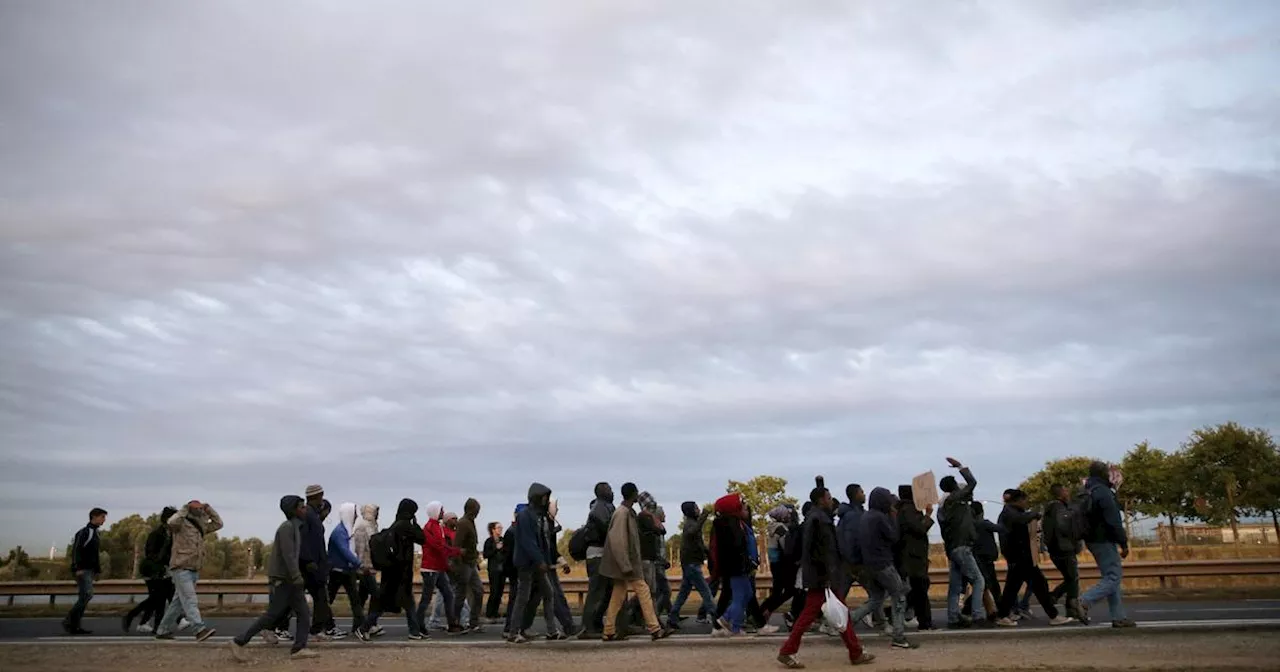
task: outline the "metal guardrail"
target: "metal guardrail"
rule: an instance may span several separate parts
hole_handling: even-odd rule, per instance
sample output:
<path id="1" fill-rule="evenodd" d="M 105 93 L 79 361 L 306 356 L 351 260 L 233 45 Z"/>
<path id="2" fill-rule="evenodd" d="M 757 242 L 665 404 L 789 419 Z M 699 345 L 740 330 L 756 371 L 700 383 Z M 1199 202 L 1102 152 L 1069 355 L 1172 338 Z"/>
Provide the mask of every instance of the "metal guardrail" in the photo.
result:
<path id="1" fill-rule="evenodd" d="M 1207 561 L 1133 562 L 1124 564 L 1124 579 L 1158 578 L 1163 588 L 1168 579 L 1179 577 L 1220 577 L 1280 575 L 1280 559 L 1209 560 Z M 0 582 L 0 595 L 7 596 L 6 605 L 13 606 L 15 596 L 48 596 L 51 606 L 58 596 L 73 596 L 77 594 L 75 581 L 33 581 L 28 582 Z M 265 579 L 207 579 L 196 583 L 197 595 L 216 596 L 218 606 L 223 606 L 226 595 L 247 596 L 266 595 L 269 589 Z M 95 594 L 133 596 L 147 594 L 145 583 L 139 580 L 104 580 L 94 583 Z M 588 586 L 585 578 L 562 577 L 560 581 L 567 598 L 576 595 L 578 607 L 583 605 Z M 1079 568 L 1080 579 L 1098 579 L 1101 575 L 1096 566 L 1082 564 Z M 930 569 L 930 578 L 935 583 L 946 583 L 949 572 L 944 566 Z M 757 591 L 762 595 L 768 594 L 772 577 L 762 574 L 757 576 Z M 1061 580 L 1061 574 L 1047 562 L 1042 562 L 1041 567 L 1049 581 Z M 667 577 L 673 590 L 679 587 L 681 577 L 677 575 Z M 1005 581 L 1005 568 L 996 567 L 1001 582 Z"/>

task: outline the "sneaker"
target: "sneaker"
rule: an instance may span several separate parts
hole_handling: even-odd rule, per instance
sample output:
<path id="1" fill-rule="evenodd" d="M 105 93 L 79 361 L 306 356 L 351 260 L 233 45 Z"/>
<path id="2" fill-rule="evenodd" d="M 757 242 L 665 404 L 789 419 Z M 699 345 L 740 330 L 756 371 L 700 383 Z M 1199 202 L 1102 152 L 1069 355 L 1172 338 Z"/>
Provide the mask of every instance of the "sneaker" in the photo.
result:
<path id="1" fill-rule="evenodd" d="M 1137 623 L 1130 619 L 1123 619 L 1121 620 L 1117 620 L 1112 622 L 1112 628 L 1133 628 L 1137 627 Z"/>
<path id="2" fill-rule="evenodd" d="M 557 631 L 547 635 L 546 638 L 547 641 L 563 641 L 569 639 L 568 635 L 561 631 Z"/>
<path id="3" fill-rule="evenodd" d="M 1070 617 L 1059 614 L 1059 615 L 1049 620 L 1049 626 L 1058 626 L 1065 625 L 1076 622 L 1075 619 Z"/>
<path id="4" fill-rule="evenodd" d="M 259 634 L 265 644 L 274 646 L 278 644 L 280 640 L 278 636 L 271 630 L 262 630 Z"/>
<path id="5" fill-rule="evenodd" d="M 353 633 L 358 640 L 362 642 L 369 642 L 372 638 L 368 630 L 361 628 L 357 628 Z"/>
<path id="6" fill-rule="evenodd" d="M 369 629 L 369 635 L 372 637 L 379 637 L 385 635 L 385 629 L 380 625 L 375 625 L 373 628 Z"/>
<path id="7" fill-rule="evenodd" d="M 162 634 L 157 634 L 153 637 L 157 640 L 173 640 L 175 637 L 174 633 L 164 633 Z"/>
<path id="8" fill-rule="evenodd" d="M 780 626 L 769 624 L 771 625 L 766 625 L 759 628 L 758 633 L 764 635 L 769 635 L 778 633 L 780 630 Z"/>
<path id="9" fill-rule="evenodd" d="M 664 627 L 650 634 L 652 641 L 656 641 L 668 638 L 673 634 L 673 630 L 669 628 Z"/>
<path id="10" fill-rule="evenodd" d="M 716 621 L 715 626 L 720 629 L 731 630 L 731 624 L 725 617 L 721 616 Z"/>
<path id="11" fill-rule="evenodd" d="M 180 617 L 177 627 L 178 631 L 186 630 L 190 626 L 190 622 L 184 617 Z"/>
<path id="12" fill-rule="evenodd" d="M 788 669 L 803 669 L 805 668 L 804 664 L 797 660 L 795 655 L 779 654 L 777 658 L 778 662 Z"/>
<path id="13" fill-rule="evenodd" d="M 892 636 L 893 634 L 893 626 L 889 624 L 885 624 L 882 629 L 882 631 L 885 635 Z"/>
<path id="14" fill-rule="evenodd" d="M 1018 620 L 1029 620 L 1033 618 L 1032 612 L 1028 609 L 1019 609 L 1018 612 Z"/>
<path id="15" fill-rule="evenodd" d="M 708 616 L 700 615 L 695 619 L 695 623 L 702 625 L 706 625 L 711 623 L 711 620 Z"/>
<path id="16" fill-rule="evenodd" d="M 455 625 L 453 626 L 449 626 L 446 632 L 450 635 L 459 635 L 466 634 L 466 630 L 465 630 L 460 626 Z"/>
<path id="17" fill-rule="evenodd" d="M 874 621 L 871 615 L 867 613 L 867 615 L 863 617 L 862 622 L 864 626 L 870 629 L 874 629 Z"/>
<path id="18" fill-rule="evenodd" d="M 246 647 L 239 644 L 233 640 L 228 643 L 232 658 L 238 662 L 244 663 L 249 661 L 249 657 L 247 652 L 245 649 Z"/>
<path id="19" fill-rule="evenodd" d="M 507 640 L 510 643 L 519 645 L 528 643 L 531 641 L 522 633 L 517 633 L 515 636 Z"/>
<path id="20" fill-rule="evenodd" d="M 1090 605 L 1085 602 L 1079 602 L 1077 606 L 1077 620 L 1083 625 L 1088 626 L 1090 623 L 1089 610 L 1090 612 Z"/>
<path id="21" fill-rule="evenodd" d="M 314 659 L 319 657 L 319 653 L 307 648 L 306 648 L 291 652 L 290 657 L 291 660 L 309 659 Z"/>
<path id="22" fill-rule="evenodd" d="M 850 660 L 852 665 L 863 665 L 872 663 L 876 659 L 875 655 L 868 653 L 863 653 L 859 658 Z"/>
<path id="23" fill-rule="evenodd" d="M 136 630 L 138 633 L 149 634 L 154 633 L 154 628 L 150 625 L 144 623 L 139 625 Z"/>
<path id="24" fill-rule="evenodd" d="M 601 636 L 601 641 L 606 642 L 620 642 L 628 640 L 628 635 L 621 633 L 616 633 L 614 634 L 605 634 Z"/>
<path id="25" fill-rule="evenodd" d="M 326 636 L 333 640 L 338 640 L 346 638 L 349 633 L 337 627 L 332 627 L 325 631 Z"/>
<path id="26" fill-rule="evenodd" d="M 730 632 L 727 628 L 714 629 L 710 634 L 714 638 L 726 638 L 730 636 Z"/>
<path id="27" fill-rule="evenodd" d="M 1008 617 L 1004 617 L 997 620 L 996 625 L 1003 627 L 1017 627 L 1018 623 L 1014 620 Z"/>
<path id="28" fill-rule="evenodd" d="M 331 639 L 326 632 L 321 632 L 319 633 L 312 633 L 308 636 L 311 641 L 326 642 Z"/>
<path id="29" fill-rule="evenodd" d="M 792 616 L 790 612 L 786 612 L 783 616 L 784 623 L 787 629 L 790 630 L 794 627 L 795 620 Z"/>
<path id="30" fill-rule="evenodd" d="M 904 625 L 907 627 L 918 627 L 918 618 L 912 618 L 904 621 Z"/>
<path id="31" fill-rule="evenodd" d="M 919 648 L 919 645 L 903 637 L 903 638 L 894 639 L 891 645 L 892 648 L 912 650 Z"/>
<path id="32" fill-rule="evenodd" d="M 417 632 L 410 632 L 406 637 L 411 641 L 423 641 L 428 638 L 425 633 Z"/>
<path id="33" fill-rule="evenodd" d="M 195 633 L 195 640 L 198 642 L 202 642 L 213 636 L 217 631 L 213 628 L 206 626 Z"/>
<path id="34" fill-rule="evenodd" d="M 293 641 L 293 636 L 291 632 L 287 630 L 282 629 L 278 629 L 273 631 L 277 638 L 282 641 Z"/>

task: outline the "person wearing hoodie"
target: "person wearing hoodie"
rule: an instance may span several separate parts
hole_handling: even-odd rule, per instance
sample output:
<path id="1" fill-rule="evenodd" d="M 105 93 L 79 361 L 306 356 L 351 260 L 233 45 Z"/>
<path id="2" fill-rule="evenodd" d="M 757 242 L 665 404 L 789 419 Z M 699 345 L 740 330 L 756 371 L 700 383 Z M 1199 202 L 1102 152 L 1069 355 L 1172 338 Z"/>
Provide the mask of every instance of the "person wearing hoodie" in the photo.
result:
<path id="1" fill-rule="evenodd" d="M 515 533 L 515 547 L 513 560 L 518 572 L 516 598 L 512 608 L 513 619 L 520 618 L 522 622 L 509 637 L 510 643 L 521 644 L 529 642 L 523 632 L 529 624 L 523 623 L 526 605 L 530 602 L 535 584 L 542 604 L 548 640 L 563 639 L 567 637 L 560 628 L 555 618 L 554 591 L 549 576 L 552 563 L 547 531 L 549 527 L 547 520 L 551 491 L 546 485 L 535 482 L 528 489 L 528 506 L 520 512 L 514 525 Z"/>
<path id="2" fill-rule="evenodd" d="M 89 513 L 89 522 L 74 535 L 70 554 L 71 570 L 75 578 L 78 590 L 78 597 L 62 624 L 64 631 L 70 635 L 87 635 L 92 633 L 81 626 L 83 615 L 89 602 L 94 596 L 94 581 L 101 572 L 99 555 L 100 551 L 100 535 L 98 531 L 107 518 L 107 510 L 95 507 Z"/>
<path id="3" fill-rule="evenodd" d="M 730 593 L 729 601 L 717 622 L 719 627 L 713 634 L 723 636 L 739 636 L 743 634 L 746 618 L 747 604 L 752 594 L 749 574 L 751 570 L 749 541 L 746 529 L 748 525 L 746 506 L 740 494 L 732 493 L 718 499 L 715 504 L 716 515 L 712 524 L 711 540 L 714 574 L 723 581 L 722 590 Z M 723 591 L 718 605 L 726 599 Z"/>
<path id="4" fill-rule="evenodd" d="M 868 509 L 860 520 L 859 543 L 867 580 L 868 600 L 850 614 L 850 623 L 856 623 L 868 615 L 881 612 L 886 596 L 891 602 L 892 647 L 912 650 L 919 646 L 905 637 L 905 614 L 907 589 L 894 563 L 894 548 L 898 544 L 901 534 L 897 518 L 897 501 L 890 491 L 882 487 L 875 487 L 870 495 Z"/>
<path id="5" fill-rule="evenodd" d="M 178 509 L 166 505 L 161 512 L 159 523 L 149 534 L 145 542 L 143 558 L 140 564 L 139 569 L 148 590 L 148 597 L 128 612 L 123 618 L 122 626 L 125 632 L 129 632 L 134 619 L 140 616 L 139 632 L 154 632 L 154 628 L 159 625 L 162 616 L 174 594 L 173 582 L 167 577 L 167 569 L 171 552 L 171 534 L 166 522 Z M 152 626 L 147 625 L 148 620 L 153 620 Z"/>
<path id="6" fill-rule="evenodd" d="M 480 621 L 483 610 L 483 585 L 479 571 L 479 540 L 476 525 L 476 519 L 481 510 L 480 502 L 473 498 L 468 498 L 464 505 L 463 517 L 457 522 L 454 543 L 459 552 L 452 564 L 457 581 L 455 585 L 459 593 L 454 605 L 453 622 L 461 623 L 463 604 L 469 605 L 469 622 L 466 627 L 467 632 L 480 632 L 482 628 Z"/>
<path id="7" fill-rule="evenodd" d="M 997 624 L 1004 627 L 1014 627 L 1018 624 L 1010 616 L 1018 601 L 1020 591 L 1025 583 L 1029 584 L 1049 619 L 1049 625 L 1056 626 L 1071 623 L 1074 619 L 1060 615 L 1051 597 L 1046 579 L 1036 563 L 1037 548 L 1033 550 L 1030 526 L 1042 518 L 1039 512 L 1027 510 L 1027 495 L 1019 490 L 1014 490 L 999 517 L 999 522 L 1006 532 L 1000 536 L 1001 549 L 1007 563 L 1006 582 L 999 606 L 999 617 Z"/>
<path id="8" fill-rule="evenodd" d="M 215 629 L 203 623 L 199 609 L 196 587 L 205 558 L 205 536 L 221 529 L 224 524 L 215 510 L 208 504 L 193 500 L 182 507 L 166 521 L 172 536 L 169 569 L 169 573 L 174 583 L 176 598 L 171 602 L 155 632 L 156 639 L 172 639 L 180 617 L 184 615 L 191 627 L 195 629 L 196 641 L 205 641 L 215 633 Z"/>
<path id="9" fill-rule="evenodd" d="M 1070 491 L 1063 484 L 1053 484 L 1050 491 L 1053 499 L 1045 507 L 1043 523 L 1043 538 L 1052 562 L 1062 575 L 1064 581 L 1051 591 L 1051 597 L 1055 602 L 1065 596 L 1066 600 L 1066 613 L 1073 617 L 1079 618 L 1079 574 L 1077 557 L 1081 549 L 1081 544 L 1072 537 L 1071 528 Z"/>
<path id="10" fill-rule="evenodd" d="M 669 628 L 679 628 L 680 618 L 679 613 L 692 591 L 696 590 L 700 596 L 704 606 L 715 605 L 715 598 L 710 590 L 702 570 L 708 554 L 703 535 L 705 524 L 712 512 L 711 507 L 702 511 L 694 501 L 685 501 L 681 507 L 684 518 L 681 529 L 680 561 L 682 568 L 682 579 L 680 588 L 667 620 Z M 717 617 L 713 609 L 708 613 L 713 620 Z"/>
<path id="11" fill-rule="evenodd" d="M 451 544 L 443 524 L 445 517 L 443 505 L 440 501 L 431 501 L 426 508 L 427 521 L 421 529 L 423 536 L 421 568 L 422 586 L 422 595 L 417 607 L 416 620 L 419 625 L 422 638 L 429 638 L 427 618 L 435 592 L 439 592 L 450 633 L 460 633 L 461 629 L 454 617 L 455 595 L 448 575 L 450 559 L 461 555 L 461 551 Z"/>
<path id="12" fill-rule="evenodd" d="M 487 524 L 487 537 L 483 547 L 482 556 L 486 562 L 486 568 L 488 576 L 489 596 L 486 603 L 485 617 L 491 621 L 499 620 L 501 601 L 507 585 L 507 576 L 502 563 L 503 557 L 503 528 L 501 523 L 494 521 Z"/>
<path id="13" fill-rule="evenodd" d="M 358 590 L 357 599 L 361 609 L 374 610 L 373 599 L 377 591 L 376 571 L 373 566 L 370 538 L 379 531 L 378 522 L 379 506 L 368 504 L 360 508 L 360 518 L 355 521 L 352 537 L 352 545 L 359 562 L 359 568 L 356 573 Z M 358 632 L 359 628 L 353 630 Z"/>
<path id="14" fill-rule="evenodd" d="M 836 502 L 825 487 L 819 486 L 811 490 L 809 498 L 810 507 L 802 527 L 801 556 L 798 579 L 805 592 L 804 607 L 779 652 L 777 659 L 785 668 L 800 669 L 804 667 L 796 657 L 806 632 L 822 615 L 827 593 L 839 576 L 841 560 L 838 548 L 837 532 L 831 516 L 836 509 Z M 864 652 L 851 623 L 838 634 L 845 643 L 851 664 L 860 665 L 873 662 L 876 656 Z"/>
<path id="15" fill-rule="evenodd" d="M 394 563 L 391 569 L 382 572 L 380 588 L 373 607 L 365 620 L 364 627 L 356 631 L 357 638 L 366 642 L 371 640 L 381 614 L 405 612 L 408 629 L 408 638 L 412 641 L 420 641 L 425 638 L 416 619 L 413 591 L 414 545 L 424 546 L 426 537 L 415 516 L 419 506 L 413 499 L 404 498 L 398 505 L 395 520 L 389 528 L 389 533 L 394 552 Z"/>
<path id="16" fill-rule="evenodd" d="M 243 633 L 229 642 L 233 657 L 240 662 L 248 662 L 247 644 L 259 633 L 274 643 L 270 628 L 290 612 L 297 616 L 295 635 L 293 639 L 291 659 L 315 658 L 319 655 L 307 648 L 310 625 L 310 612 L 306 601 L 305 582 L 299 563 L 299 551 L 301 544 L 301 529 L 308 510 L 303 499 L 295 495 L 286 495 L 280 499 L 280 508 L 286 519 L 277 529 L 267 563 L 267 573 L 270 590 L 269 601 L 266 611 Z"/>
<path id="17" fill-rule="evenodd" d="M 328 551 L 326 546 L 324 520 L 327 516 L 323 487 L 319 485 L 308 485 L 305 490 L 307 510 L 301 531 L 302 539 L 299 555 L 307 591 L 311 598 L 312 607 L 311 636 L 317 640 L 346 637 L 344 633 L 331 626 L 333 616 L 327 600 L 329 571 Z"/>
<path id="18" fill-rule="evenodd" d="M 524 503 L 519 503 L 514 508 L 512 522 L 503 535 L 502 552 L 502 561 L 507 582 L 511 585 L 504 619 L 503 640 L 509 640 L 515 632 L 519 632 L 522 626 L 523 621 L 522 617 L 516 619 L 513 632 L 513 618 L 512 611 L 518 591 L 518 572 L 515 566 L 514 555 L 516 547 L 515 527 L 520 515 L 528 505 Z"/>
<path id="19" fill-rule="evenodd" d="M 1122 512 L 1116 500 L 1110 478 L 1110 467 L 1107 463 L 1096 461 L 1090 464 L 1088 477 L 1085 484 L 1085 494 L 1090 498 L 1089 517 L 1089 530 L 1084 539 L 1086 546 L 1093 557 L 1102 576 L 1100 581 L 1080 596 L 1079 614 L 1081 622 L 1088 624 L 1090 607 L 1093 603 L 1106 599 L 1114 628 L 1134 628 L 1137 624 L 1127 617 L 1123 608 L 1122 589 L 1122 560 L 1129 556 L 1129 547 L 1127 534 L 1124 528 Z"/>
<path id="20" fill-rule="evenodd" d="M 949 628 L 959 628 L 967 626 L 960 613 L 960 599 L 966 580 L 972 585 L 974 594 L 980 596 L 985 588 L 985 581 L 979 569 L 973 551 L 977 533 L 971 506 L 973 495 L 977 482 L 971 471 L 954 458 L 948 457 L 947 462 L 960 473 L 965 480 L 965 486 L 960 486 L 954 477 L 949 475 L 942 478 L 939 485 L 945 495 L 941 502 L 938 517 L 945 549 L 949 560 L 949 575 L 947 612 Z M 985 616 L 980 599 L 973 602 L 973 622 L 979 624 L 984 622 Z"/>
<path id="21" fill-rule="evenodd" d="M 606 482 L 599 482 L 594 487 L 594 496 L 586 523 L 587 550 L 586 555 L 586 566 L 588 578 L 588 589 L 583 612 L 583 630 L 580 639 L 599 638 L 603 627 L 603 615 L 608 609 L 613 591 L 613 582 L 598 572 L 602 562 L 607 537 L 615 509 L 613 502 L 614 494 L 610 484 Z"/>
<path id="22" fill-rule="evenodd" d="M 352 615 L 352 633 L 362 627 L 364 612 L 359 596 L 360 592 L 359 586 L 361 567 L 361 560 L 356 551 L 355 534 L 357 522 L 357 505 L 352 502 L 344 502 L 339 507 L 339 522 L 330 535 L 328 545 L 328 559 L 330 567 L 330 575 L 327 583 L 328 591 L 328 601 L 331 606 L 340 590 L 345 590 L 351 607 Z M 336 624 L 331 622 L 328 626 L 328 633 L 332 636 L 339 634 Z"/>
<path id="23" fill-rule="evenodd" d="M 853 584 L 862 578 L 863 565 L 858 542 L 861 518 L 865 511 L 866 493 L 860 484 L 852 483 L 847 485 L 845 491 L 848 502 L 839 504 L 836 514 L 838 518 L 837 529 L 838 545 L 842 570 L 838 573 L 832 588 L 836 595 L 842 599 L 846 599 Z"/>
<path id="24" fill-rule="evenodd" d="M 765 624 L 759 631 L 763 634 L 770 634 L 777 631 L 777 626 L 769 624 L 773 612 L 789 600 L 798 603 L 801 598 L 796 579 L 799 567 L 799 558 L 790 556 L 787 551 L 791 535 L 800 533 L 796 510 L 793 506 L 779 505 L 770 510 L 767 515 L 769 521 L 766 533 L 766 549 L 772 577 L 772 584 L 770 593 L 761 607 Z"/>
<path id="25" fill-rule="evenodd" d="M 565 636 L 554 639 L 565 639 L 569 636 L 577 634 L 569 606 L 557 573 L 557 569 L 566 574 L 570 571 L 568 564 L 564 561 L 557 547 L 557 540 L 562 529 L 557 521 L 558 503 L 554 497 L 549 500 L 547 519 L 548 525 L 546 530 L 547 538 L 547 547 L 550 557 L 552 570 L 546 574 L 553 590 L 554 615 Z M 536 610 L 540 600 L 532 598 L 526 605 L 522 622 L 526 628 L 531 626 L 536 617 Z M 533 591 L 538 590 L 536 583 Z"/>
<path id="26" fill-rule="evenodd" d="M 643 562 L 640 549 L 640 531 L 636 513 L 632 508 L 638 500 L 639 491 L 635 484 L 628 482 L 621 487 L 623 501 L 613 514 L 605 541 L 604 554 L 598 571 L 613 581 L 613 590 L 603 624 L 603 641 L 619 641 L 627 638 L 626 634 L 617 632 L 617 618 L 629 589 L 637 596 L 643 618 L 653 640 L 663 639 L 670 636 L 672 630 L 661 625 L 656 615 L 648 586 L 643 579 Z"/>
<path id="27" fill-rule="evenodd" d="M 961 614 L 970 617 L 975 596 L 981 602 L 989 620 L 994 621 L 997 616 L 997 603 L 1000 593 L 1000 586 L 994 563 L 999 559 L 999 549 L 996 539 L 998 534 L 1005 534 L 1005 529 L 997 523 L 985 519 L 985 512 L 982 502 L 974 501 L 970 505 L 975 523 L 975 541 L 973 547 L 973 553 L 984 581 L 984 590 L 980 592 L 972 592 L 965 600 Z"/>
<path id="28" fill-rule="evenodd" d="M 908 605 L 915 613 L 920 631 L 934 630 L 929 599 L 929 552 L 930 548 L 929 533 L 934 524 L 933 507 L 929 505 L 923 513 L 915 505 L 912 485 L 899 485 L 899 499 L 898 522 L 901 533 L 898 552 L 901 570 L 908 583 Z"/>

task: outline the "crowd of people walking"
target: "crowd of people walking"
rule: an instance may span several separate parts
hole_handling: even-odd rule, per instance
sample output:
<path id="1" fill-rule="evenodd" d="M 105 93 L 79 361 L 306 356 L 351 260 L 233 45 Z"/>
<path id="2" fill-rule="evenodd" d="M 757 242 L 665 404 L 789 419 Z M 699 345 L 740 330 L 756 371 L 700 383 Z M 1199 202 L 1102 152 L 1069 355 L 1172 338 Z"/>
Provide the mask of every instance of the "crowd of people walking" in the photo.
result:
<path id="1" fill-rule="evenodd" d="M 482 619 L 501 625 L 504 638 L 514 644 L 528 643 L 540 606 L 548 641 L 576 638 L 621 641 L 639 632 L 660 641 L 683 627 L 685 602 L 695 591 L 702 600 L 695 619 L 712 626 L 712 636 L 730 638 L 789 631 L 777 657 L 785 668 L 803 668 L 797 656 L 804 634 L 815 628 L 842 640 L 853 664 L 871 663 L 854 628 L 861 626 L 885 632 L 894 648 L 915 649 L 906 629 L 934 630 L 929 599 L 929 533 L 938 525 L 949 566 L 946 614 L 948 628 L 1014 627 L 1029 614 L 1025 600 L 1034 594 L 1052 626 L 1090 622 L 1090 605 L 1106 601 L 1113 628 L 1133 627 L 1123 610 L 1120 581 L 1128 544 L 1106 463 L 1094 463 L 1083 487 L 1055 484 L 1052 501 L 1040 511 L 1029 508 L 1026 492 L 1006 489 L 997 521 L 989 521 L 973 495 L 978 482 L 970 470 L 948 457 L 962 478 L 942 477 L 935 524 L 933 505 L 918 508 L 912 486 L 865 489 L 856 483 L 845 487 L 846 502 L 838 502 L 819 476 L 802 507 L 782 505 L 766 512 L 765 538 L 757 541 L 751 509 L 739 492 L 726 494 L 707 507 L 684 501 L 679 529 L 680 586 L 671 600 L 665 509 L 633 483 L 622 484 L 617 504 L 611 484 L 596 484 L 584 525 L 568 534 L 568 558 L 561 556 L 558 503 L 547 486 L 533 482 L 508 527 L 490 521 L 483 541 L 478 533 L 481 503 L 468 498 L 460 518 L 435 500 L 427 504 L 420 522 L 418 502 L 402 498 L 388 527 L 381 528 L 379 506 L 344 502 L 326 544 L 325 523 L 333 510 L 320 484 L 280 499 L 281 521 L 265 564 L 271 593 L 265 613 L 229 644 L 236 660 L 248 660 L 247 646 L 256 636 L 270 644 L 289 640 L 294 658 L 314 657 L 309 641 L 354 637 L 367 642 L 386 634 L 379 622 L 387 615 L 403 615 L 411 642 L 429 640 L 433 604 L 451 636 L 483 631 Z M 222 519 L 209 504 L 196 501 L 162 510 L 160 525 L 148 535 L 140 568 L 149 596 L 123 617 L 123 625 L 167 640 L 187 628 L 202 642 L 216 631 L 202 619 L 195 590 L 204 561 L 204 537 L 222 528 Z M 89 634 L 80 624 L 98 573 L 99 530 L 108 512 L 94 508 L 87 526 L 75 534 L 70 558 L 80 595 L 62 625 L 68 634 Z M 581 621 L 575 623 L 559 579 L 571 560 L 586 564 L 588 586 Z M 1103 578 L 1081 595 L 1076 558 L 1086 547 L 1094 558 Z M 767 599 L 757 600 L 756 573 L 764 550 L 773 579 Z M 349 632 L 338 627 L 330 604 L 345 593 L 353 616 Z M 1037 561 L 1044 549 L 1064 580 L 1051 590 Z M 1002 554 L 1007 564 L 1006 584 L 1001 592 L 993 563 Z M 865 589 L 866 599 L 849 611 L 846 605 L 855 584 Z M 484 560 L 490 594 L 486 603 L 480 561 Z M 421 595 L 415 594 L 415 572 L 421 577 Z"/>

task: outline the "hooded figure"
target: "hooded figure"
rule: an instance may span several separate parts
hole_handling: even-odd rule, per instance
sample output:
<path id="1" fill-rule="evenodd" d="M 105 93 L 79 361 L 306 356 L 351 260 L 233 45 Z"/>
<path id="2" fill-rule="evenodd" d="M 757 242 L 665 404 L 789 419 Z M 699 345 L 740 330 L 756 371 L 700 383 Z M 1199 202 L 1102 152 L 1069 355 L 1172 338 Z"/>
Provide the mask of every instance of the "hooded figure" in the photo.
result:
<path id="1" fill-rule="evenodd" d="M 175 507 L 167 506 L 162 509 L 160 516 L 160 523 L 149 533 L 145 543 L 145 550 L 144 557 L 139 567 L 142 576 L 147 579 L 161 580 L 165 578 L 168 565 L 171 546 L 171 534 L 165 522 L 171 518 L 177 511 Z"/>
<path id="2" fill-rule="evenodd" d="M 745 504 L 740 494 L 732 493 L 719 498 L 715 504 L 716 516 L 712 525 L 710 549 L 711 578 L 730 578 L 747 575 L 750 571 L 749 551 L 744 519 L 747 514 Z"/>
<path id="3" fill-rule="evenodd" d="M 890 516 L 894 500 L 893 496 L 886 488 L 878 487 L 871 492 L 868 501 L 868 509 L 860 520 L 859 542 L 864 565 L 873 572 L 894 565 L 893 549 L 899 538 L 898 524 Z"/>
<path id="4" fill-rule="evenodd" d="M 372 535 L 378 533 L 378 520 L 379 507 L 375 505 L 364 505 L 361 509 L 361 518 L 355 521 L 352 539 L 353 549 L 360 561 L 361 570 L 368 574 L 374 571 L 369 543 Z"/>
<path id="5" fill-rule="evenodd" d="M 348 574 L 359 570 L 361 565 L 360 559 L 354 549 L 353 537 L 356 515 L 356 504 L 352 502 L 345 502 L 339 506 L 340 522 L 334 528 L 329 538 L 328 547 L 328 560 L 332 571 Z"/>
<path id="6" fill-rule="evenodd" d="M 425 541 L 423 533 L 416 520 L 416 514 L 419 507 L 414 500 L 406 498 L 401 500 L 397 508 L 396 519 L 390 527 L 396 550 L 396 569 L 382 573 L 382 583 L 379 593 L 379 610 L 384 613 L 398 613 L 403 609 L 412 605 L 414 544 L 423 545 Z"/>
<path id="7" fill-rule="evenodd" d="M 928 577 L 929 561 L 929 532 L 934 524 L 934 520 L 917 509 L 914 502 L 913 488 L 909 485 L 900 485 L 898 496 L 900 501 L 898 517 L 898 523 L 900 530 L 900 540 L 895 551 L 895 556 L 902 574 L 909 578 L 923 579 Z"/>
<path id="8" fill-rule="evenodd" d="M 267 573 L 269 578 L 300 586 L 304 583 L 299 564 L 299 555 L 303 517 L 302 508 L 306 501 L 295 495 L 286 495 L 280 499 L 280 508 L 286 519 L 277 529 L 272 546 L 272 551 L 267 563 Z"/>
<path id="9" fill-rule="evenodd" d="M 536 482 L 530 485 L 527 498 L 528 506 L 518 513 L 515 522 L 515 546 L 513 560 L 517 569 L 533 567 L 544 567 L 551 564 L 549 549 L 547 548 L 546 519 L 552 490 L 545 485 Z"/>
<path id="10" fill-rule="evenodd" d="M 474 567 L 478 565 L 479 559 L 479 552 L 478 548 L 480 543 L 476 526 L 476 520 L 481 510 L 480 502 L 473 498 L 468 498 L 465 503 L 463 517 L 458 521 L 455 544 L 461 550 L 460 560 L 463 564 Z"/>
<path id="11" fill-rule="evenodd" d="M 424 538 L 421 565 L 421 570 L 425 572 L 447 572 L 449 568 L 449 560 L 453 557 L 460 555 L 460 551 L 449 543 L 448 536 L 442 523 L 445 518 L 443 506 L 439 501 L 431 501 L 426 508 L 427 521 L 421 530 Z"/>

